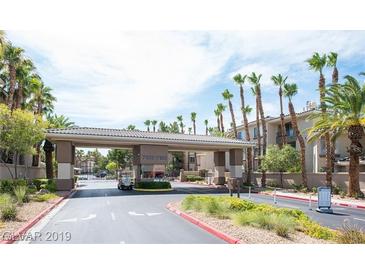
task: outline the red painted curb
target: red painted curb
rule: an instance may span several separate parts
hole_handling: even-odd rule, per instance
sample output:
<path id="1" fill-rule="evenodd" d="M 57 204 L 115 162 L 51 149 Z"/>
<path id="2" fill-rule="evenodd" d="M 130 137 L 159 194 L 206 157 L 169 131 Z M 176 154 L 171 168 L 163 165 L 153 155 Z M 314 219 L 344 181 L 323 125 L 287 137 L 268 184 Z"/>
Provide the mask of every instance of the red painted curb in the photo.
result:
<path id="1" fill-rule="evenodd" d="M 216 229 L 205 223 L 196 218 L 193 217 L 186 213 L 179 210 L 174 207 L 173 207 L 170 203 L 166 205 L 166 208 L 190 222 L 198 226 L 213 235 L 231 244 L 241 244 L 240 240 L 229 235 Z"/>
<path id="2" fill-rule="evenodd" d="M 60 197 L 60 198 L 56 200 L 56 202 L 52 204 L 47 208 L 26 223 L 26 224 L 11 235 L 11 239 L 7 240 L 2 240 L 1 239 L 0 244 L 11 244 L 18 240 L 22 234 L 23 235 L 26 232 L 43 218 L 48 213 L 58 205 L 65 199 L 69 197 L 75 190 L 71 190 L 65 197 Z"/>
<path id="3" fill-rule="evenodd" d="M 345 207 L 349 207 L 357 209 L 361 209 L 364 210 L 365 208 L 365 206 L 357 205 L 348 203 L 336 202 L 332 202 L 333 205 Z M 309 199 L 308 198 L 296 197 L 280 194 L 275 195 L 280 198 L 292 199 L 294 200 L 309 201 Z M 273 196 L 272 194 L 268 193 L 259 193 L 257 194 L 269 196 Z M 312 199 L 313 202 L 317 202 L 317 199 Z"/>

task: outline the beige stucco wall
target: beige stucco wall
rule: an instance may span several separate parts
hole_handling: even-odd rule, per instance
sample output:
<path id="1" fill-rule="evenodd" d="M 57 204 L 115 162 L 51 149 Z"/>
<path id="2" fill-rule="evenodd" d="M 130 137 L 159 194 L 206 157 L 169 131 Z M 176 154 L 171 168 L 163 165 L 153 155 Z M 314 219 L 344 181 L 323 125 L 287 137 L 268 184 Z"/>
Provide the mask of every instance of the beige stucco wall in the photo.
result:
<path id="1" fill-rule="evenodd" d="M 325 173 L 307 173 L 308 186 L 309 188 L 321 186 L 325 185 Z M 349 176 L 347 172 L 339 173 L 333 173 L 333 183 L 343 189 L 347 189 L 348 185 Z M 291 184 L 302 184 L 302 178 L 300 173 L 284 173 L 283 176 L 284 187 L 288 187 Z M 270 180 L 275 180 L 280 184 L 280 173 L 266 173 L 267 179 Z M 365 192 L 365 171 L 360 174 L 360 188 Z M 261 178 L 261 173 L 254 173 L 253 176 L 256 183 L 260 186 Z"/>
<path id="2" fill-rule="evenodd" d="M 31 166 L 27 168 L 23 165 L 18 165 L 18 178 L 22 178 L 25 177 L 30 179 L 39 178 L 45 178 L 46 176 L 45 166 L 37 167 L 31 167 Z M 11 175 L 9 172 L 8 168 L 2 163 L 0 163 L 0 179 L 11 179 Z M 13 174 L 14 176 L 14 165 L 8 164 L 7 165 Z"/>

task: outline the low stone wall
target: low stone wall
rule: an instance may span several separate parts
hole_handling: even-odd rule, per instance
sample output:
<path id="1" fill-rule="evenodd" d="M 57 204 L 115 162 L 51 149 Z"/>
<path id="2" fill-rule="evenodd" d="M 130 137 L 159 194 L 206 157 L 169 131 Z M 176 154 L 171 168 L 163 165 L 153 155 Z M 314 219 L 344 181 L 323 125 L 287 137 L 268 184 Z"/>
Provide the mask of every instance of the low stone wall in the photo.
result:
<path id="1" fill-rule="evenodd" d="M 22 178 L 24 177 L 32 179 L 37 178 L 45 178 L 46 176 L 46 172 L 45 167 L 31 167 L 25 168 L 25 166 L 20 164 L 17 168 L 18 172 L 18 178 Z M 13 175 L 14 175 L 14 165 L 10 164 L 7 164 L 7 166 L 4 165 L 6 164 L 0 163 L 0 179 L 11 179 L 11 175 L 7 167 L 8 166 L 10 169 Z"/>
<path id="2" fill-rule="evenodd" d="M 326 173 L 307 173 L 308 185 L 309 188 L 321 186 L 325 185 L 325 181 Z M 340 172 L 336 173 L 333 173 L 333 181 L 334 185 L 338 186 L 343 189 L 345 189 L 348 187 L 349 175 L 347 172 Z M 283 183 L 285 188 L 286 188 L 293 184 L 302 184 L 302 178 L 300 173 L 283 173 Z M 272 182 L 276 182 L 279 187 L 280 185 L 280 173 L 273 173 L 269 172 L 271 173 L 266 173 L 267 183 Z M 360 188 L 365 191 L 365 172 L 360 172 Z M 253 173 L 253 179 L 257 185 L 261 185 L 261 173 Z"/>

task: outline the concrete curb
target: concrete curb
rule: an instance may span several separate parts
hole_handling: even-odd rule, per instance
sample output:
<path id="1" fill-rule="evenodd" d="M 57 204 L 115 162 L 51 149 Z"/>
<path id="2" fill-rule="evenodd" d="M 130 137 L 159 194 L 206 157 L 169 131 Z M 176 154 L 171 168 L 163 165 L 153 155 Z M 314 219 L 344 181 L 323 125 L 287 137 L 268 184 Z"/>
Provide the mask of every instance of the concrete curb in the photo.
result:
<path id="1" fill-rule="evenodd" d="M 193 217 L 186 213 L 179 210 L 174 207 L 170 203 L 166 205 L 166 208 L 171 211 L 180 216 L 186 220 L 198 226 L 213 235 L 231 244 L 241 244 L 240 240 L 229 235 L 216 229 L 205 223 Z"/>
<path id="2" fill-rule="evenodd" d="M 337 206 L 348 207 L 352 208 L 365 210 L 365 206 L 357 205 L 349 203 L 337 202 L 332 202 L 332 204 Z M 275 195 L 280 198 L 292 199 L 294 200 L 307 201 L 308 203 L 309 199 L 308 198 L 298 197 L 287 195 L 279 194 Z M 273 196 L 272 194 L 268 193 L 259 193 L 257 194 L 269 196 Z M 312 202 L 317 202 L 317 199 L 312 199 Z"/>
<path id="3" fill-rule="evenodd" d="M 77 190 L 71 190 L 65 197 L 61 197 L 57 199 L 55 203 L 52 204 L 47 208 L 41 212 L 32 219 L 28 221 L 25 225 L 16 231 L 11 235 L 11 239 L 7 240 L 2 240 L 1 239 L 0 244 L 11 244 L 18 240 L 19 240 L 20 236 L 24 234 L 37 223 L 44 217 L 53 209 L 63 201 L 63 200 L 68 198 L 72 193 L 76 191 Z"/>

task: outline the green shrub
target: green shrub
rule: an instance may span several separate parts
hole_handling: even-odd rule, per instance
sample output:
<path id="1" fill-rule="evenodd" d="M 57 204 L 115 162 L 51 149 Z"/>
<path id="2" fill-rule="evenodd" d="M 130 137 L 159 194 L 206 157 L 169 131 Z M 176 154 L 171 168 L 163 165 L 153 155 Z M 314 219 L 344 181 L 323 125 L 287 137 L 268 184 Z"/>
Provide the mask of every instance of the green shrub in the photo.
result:
<path id="1" fill-rule="evenodd" d="M 299 230 L 303 232 L 309 236 L 313 238 L 321 239 L 326 240 L 331 240 L 335 239 L 337 235 L 335 231 L 330 229 L 326 227 L 324 227 L 315 222 L 311 220 L 306 216 L 308 218 L 301 218 L 297 221 L 298 225 L 297 230 Z"/>
<path id="2" fill-rule="evenodd" d="M 54 180 L 52 179 L 33 179 L 32 184 L 33 182 L 33 186 L 34 184 L 37 190 L 46 189 L 51 192 L 55 192 L 56 190 L 56 184 Z"/>
<path id="3" fill-rule="evenodd" d="M 226 201 L 228 204 L 228 208 L 235 211 L 249 210 L 254 208 L 255 206 L 256 205 L 252 202 L 240 199 L 239 198 L 229 197 Z"/>
<path id="4" fill-rule="evenodd" d="M 312 191 L 313 193 L 317 193 L 317 187 L 312 187 Z"/>
<path id="5" fill-rule="evenodd" d="M 171 185 L 169 181 L 140 181 L 135 184 L 135 188 L 146 189 L 171 189 Z"/>
<path id="6" fill-rule="evenodd" d="M 346 224 L 344 224 L 342 228 L 339 232 L 336 238 L 336 242 L 340 243 L 341 244 L 365 244 L 365 234 L 361 229 L 354 225 Z"/>
<path id="7" fill-rule="evenodd" d="M 3 193 L 12 193 L 13 189 L 13 184 L 11 180 L 1 180 L 0 183 L 0 192 Z"/>
<path id="8" fill-rule="evenodd" d="M 333 185 L 331 190 L 332 192 L 332 194 L 337 195 L 340 193 L 341 189 L 339 186 L 335 185 Z"/>
<path id="9" fill-rule="evenodd" d="M 58 198 L 59 196 L 53 193 L 48 193 L 46 194 L 39 194 L 34 196 L 33 199 L 34 201 L 39 202 L 43 202 L 53 199 Z"/>
<path id="10" fill-rule="evenodd" d="M 289 237 L 289 233 L 293 232 L 295 229 L 295 222 L 294 218 L 286 215 L 276 215 L 274 219 L 274 228 L 277 235 L 283 237 Z"/>
<path id="11" fill-rule="evenodd" d="M 50 180 L 46 179 L 33 179 L 32 183 L 36 186 L 37 190 L 40 190 L 41 189 L 41 185 L 44 184 L 48 184 L 48 181 Z"/>
<path id="12" fill-rule="evenodd" d="M 4 194 L 0 195 L 0 205 L 1 219 L 5 220 L 6 221 L 13 220 L 16 218 L 16 214 L 17 214 L 15 203 L 14 205 L 12 198 L 9 194 Z"/>
<path id="13" fill-rule="evenodd" d="M 240 212 L 234 215 L 233 217 L 233 221 L 238 225 L 243 225 L 241 226 L 250 225 L 255 222 L 257 216 L 257 212 L 247 211 L 243 211 L 245 212 Z"/>
<path id="14" fill-rule="evenodd" d="M 346 192 L 344 191 L 340 191 L 339 194 L 341 198 L 345 198 L 346 196 Z"/>
<path id="15" fill-rule="evenodd" d="M 187 175 L 186 178 L 187 181 L 192 182 L 199 181 L 203 181 L 204 179 L 203 177 L 195 175 Z"/>
<path id="16" fill-rule="evenodd" d="M 27 195 L 26 197 L 27 191 L 27 187 L 25 186 L 16 186 L 14 189 L 14 193 L 16 197 L 18 204 L 22 204 L 23 202 L 27 202 Z"/>
<path id="17" fill-rule="evenodd" d="M 209 199 L 205 202 L 203 208 L 202 206 L 203 211 L 209 215 L 214 216 L 218 218 L 224 219 L 229 217 L 229 213 L 227 207 L 225 207 L 223 203 L 219 202 L 218 199 L 212 198 L 210 199 Z"/>

